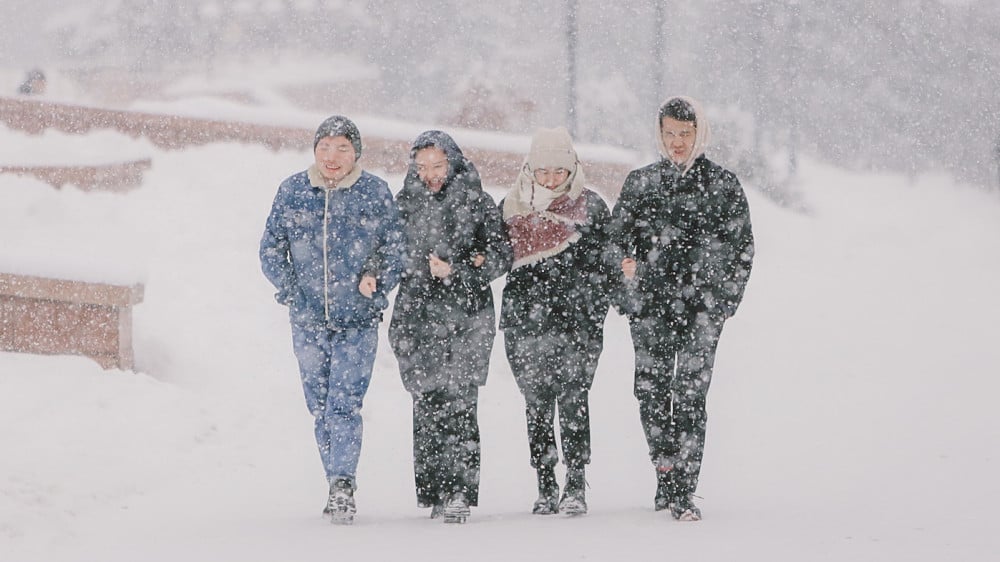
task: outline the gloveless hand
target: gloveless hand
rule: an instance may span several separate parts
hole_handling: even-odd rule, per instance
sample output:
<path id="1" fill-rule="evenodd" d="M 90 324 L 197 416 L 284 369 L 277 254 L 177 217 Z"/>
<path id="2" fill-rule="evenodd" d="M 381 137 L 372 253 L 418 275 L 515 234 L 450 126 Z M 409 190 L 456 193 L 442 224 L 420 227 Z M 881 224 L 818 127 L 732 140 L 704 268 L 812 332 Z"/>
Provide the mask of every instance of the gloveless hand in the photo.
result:
<path id="1" fill-rule="evenodd" d="M 636 274 L 637 268 L 637 262 L 632 258 L 624 258 L 621 263 L 621 269 L 626 279 L 630 280 L 634 278 Z"/>
<path id="2" fill-rule="evenodd" d="M 432 276 L 441 279 L 448 277 L 452 271 L 452 269 L 449 263 L 442 260 L 432 253 L 429 257 L 429 265 Z"/>
<path id="3" fill-rule="evenodd" d="M 364 297 L 368 298 L 372 298 L 373 293 L 377 290 L 377 282 L 375 278 L 367 275 L 362 277 L 361 281 L 359 285 L 359 290 Z"/>

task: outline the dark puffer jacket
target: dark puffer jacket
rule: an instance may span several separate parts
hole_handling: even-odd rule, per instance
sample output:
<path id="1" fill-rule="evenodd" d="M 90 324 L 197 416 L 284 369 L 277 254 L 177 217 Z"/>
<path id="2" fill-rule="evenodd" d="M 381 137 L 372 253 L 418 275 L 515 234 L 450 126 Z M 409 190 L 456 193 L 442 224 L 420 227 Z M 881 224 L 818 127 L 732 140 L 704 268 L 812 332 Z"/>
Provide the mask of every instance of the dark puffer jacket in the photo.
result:
<path id="1" fill-rule="evenodd" d="M 418 136 L 411 150 L 410 165 L 402 189 L 396 197 L 407 242 L 404 272 L 396 298 L 389 333 L 390 341 L 397 356 L 411 353 L 421 345 L 448 345 L 443 343 L 454 336 L 481 335 L 478 345 L 491 347 L 495 331 L 495 313 L 490 283 L 509 271 L 513 257 L 500 214 L 490 195 L 483 191 L 479 174 L 451 137 L 441 131 L 429 131 Z M 432 146 L 443 150 L 449 162 L 449 175 L 440 191 L 432 194 L 417 174 L 414 159 L 418 150 Z M 452 367 L 443 365 L 421 365 L 416 369 L 403 369 L 403 381 L 408 390 L 433 388 L 436 384 L 431 379 L 455 379 L 455 372 L 445 376 L 434 371 Z M 432 253 L 451 265 L 452 272 L 446 279 L 431 276 L 427 257 Z M 464 366 L 466 376 L 479 385 L 485 384 L 488 368 L 488 352 L 484 356 L 487 364 Z M 478 254 L 486 257 L 481 267 L 474 265 L 473 260 Z M 429 380 L 408 380 L 414 377 Z"/>
<path id="2" fill-rule="evenodd" d="M 586 197 L 587 213 L 586 224 L 579 226 L 580 239 L 565 250 L 535 263 L 518 267 L 509 273 L 503 292 L 500 327 L 511 337 L 557 332 L 570 333 L 586 331 L 600 340 L 609 305 L 609 293 L 613 271 L 606 254 L 607 237 L 606 228 L 610 218 L 608 207 L 598 194 L 585 188 L 580 197 Z"/>
<path id="3" fill-rule="evenodd" d="M 665 319 L 680 329 L 691 324 L 699 311 L 722 320 L 733 315 L 741 301 L 751 269 L 754 247 L 748 205 L 740 183 L 732 173 L 701 156 L 684 176 L 666 159 L 631 172 L 624 184 L 619 200 L 614 209 L 611 230 L 612 242 L 623 256 L 633 256 L 638 263 L 635 283 L 626 283 L 618 303 L 621 310 L 633 320 L 654 317 Z"/>

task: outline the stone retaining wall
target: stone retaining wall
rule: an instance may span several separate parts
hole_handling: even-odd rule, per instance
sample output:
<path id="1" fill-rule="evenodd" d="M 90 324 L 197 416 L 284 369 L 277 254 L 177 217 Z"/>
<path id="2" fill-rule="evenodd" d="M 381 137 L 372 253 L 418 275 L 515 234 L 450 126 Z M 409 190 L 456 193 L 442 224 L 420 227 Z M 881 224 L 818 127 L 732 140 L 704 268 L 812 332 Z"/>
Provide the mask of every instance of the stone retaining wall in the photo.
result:
<path id="1" fill-rule="evenodd" d="M 151 167 L 151 160 L 147 159 L 100 165 L 50 166 L 0 166 L 0 173 L 4 173 L 31 176 L 49 184 L 58 189 L 67 184 L 75 185 L 84 191 L 102 191 L 121 192 L 136 188 L 141 184 L 144 171 Z"/>
<path id="2" fill-rule="evenodd" d="M 214 142 L 234 142 L 263 145 L 273 149 L 310 149 L 315 129 L 278 126 L 76 106 L 28 99 L 0 98 L 0 122 L 13 129 L 36 133 L 49 129 L 81 134 L 96 129 L 113 129 L 130 136 L 146 138 L 156 146 L 167 149 L 177 149 Z M 506 186 L 512 184 L 523 161 L 524 154 L 463 146 L 463 151 L 476 165 L 485 184 L 495 186 Z M 410 141 L 379 138 L 362 132 L 364 147 L 364 163 L 366 167 L 401 174 L 406 170 Z M 610 200 L 616 197 L 630 168 L 626 165 L 602 162 L 584 162 L 588 184 Z"/>

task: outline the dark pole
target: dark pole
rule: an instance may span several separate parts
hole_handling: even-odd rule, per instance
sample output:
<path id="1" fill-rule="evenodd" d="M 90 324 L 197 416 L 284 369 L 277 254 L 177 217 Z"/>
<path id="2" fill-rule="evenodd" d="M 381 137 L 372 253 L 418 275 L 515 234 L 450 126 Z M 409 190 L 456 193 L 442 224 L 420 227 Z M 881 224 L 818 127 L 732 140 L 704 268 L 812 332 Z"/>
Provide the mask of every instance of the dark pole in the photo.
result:
<path id="1" fill-rule="evenodd" d="M 576 111 L 577 99 L 576 84 L 577 80 L 576 71 L 577 14 L 577 0 L 567 0 L 566 20 L 567 40 L 568 89 L 567 114 L 567 127 L 571 135 L 575 138 L 577 134 L 577 116 Z"/>
<path id="2" fill-rule="evenodd" d="M 1000 189 L 1000 134 L 998 134 L 995 145 L 994 149 L 994 153 L 996 160 L 998 175 L 998 189 Z"/>
<path id="3" fill-rule="evenodd" d="M 787 35 L 790 40 L 790 47 L 787 51 L 790 58 L 788 66 L 788 92 L 792 94 L 787 98 L 789 102 L 789 115 L 790 119 L 788 148 L 789 160 L 789 171 L 788 178 L 791 182 L 797 174 L 798 165 L 797 150 L 799 130 L 798 108 L 794 89 L 799 81 L 800 62 L 799 23 L 799 8 L 796 1 L 792 0 L 788 7 L 788 24 Z"/>
<path id="4" fill-rule="evenodd" d="M 749 62 L 753 95 L 753 114 L 754 118 L 752 148 L 755 158 L 761 158 L 762 133 L 763 129 L 762 122 L 763 118 L 764 82 L 762 64 L 763 52 L 763 35 L 762 28 L 765 24 L 764 6 L 760 3 L 754 3 L 751 8 L 752 16 L 752 24 L 750 34 Z"/>
<path id="5" fill-rule="evenodd" d="M 664 91 L 665 37 L 665 30 L 664 32 L 665 21 L 664 6 L 665 2 L 661 1 L 655 1 L 654 25 L 653 66 L 653 85 L 654 89 L 653 100 L 653 106 L 656 107 L 665 96 Z"/>

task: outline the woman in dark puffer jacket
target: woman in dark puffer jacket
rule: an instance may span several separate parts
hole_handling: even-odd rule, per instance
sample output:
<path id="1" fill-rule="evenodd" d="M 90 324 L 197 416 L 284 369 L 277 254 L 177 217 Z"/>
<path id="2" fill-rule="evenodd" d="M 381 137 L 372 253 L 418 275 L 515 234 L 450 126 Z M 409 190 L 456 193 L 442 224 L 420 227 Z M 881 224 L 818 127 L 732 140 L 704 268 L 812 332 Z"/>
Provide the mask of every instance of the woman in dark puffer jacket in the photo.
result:
<path id="1" fill-rule="evenodd" d="M 480 438 L 477 416 L 478 390 L 486 381 L 495 331 L 495 312 L 490 283 L 508 271 L 513 257 L 499 212 L 491 196 L 483 191 L 478 173 L 451 137 L 440 131 L 427 131 L 418 136 L 412 147 L 408 172 L 396 200 L 403 223 L 407 247 L 404 274 L 396 297 L 389 333 L 390 343 L 398 361 L 403 384 L 413 397 L 414 469 L 418 506 L 432 508 L 431 518 L 443 515 L 445 522 L 463 523 L 478 500 L 480 460 Z"/>

